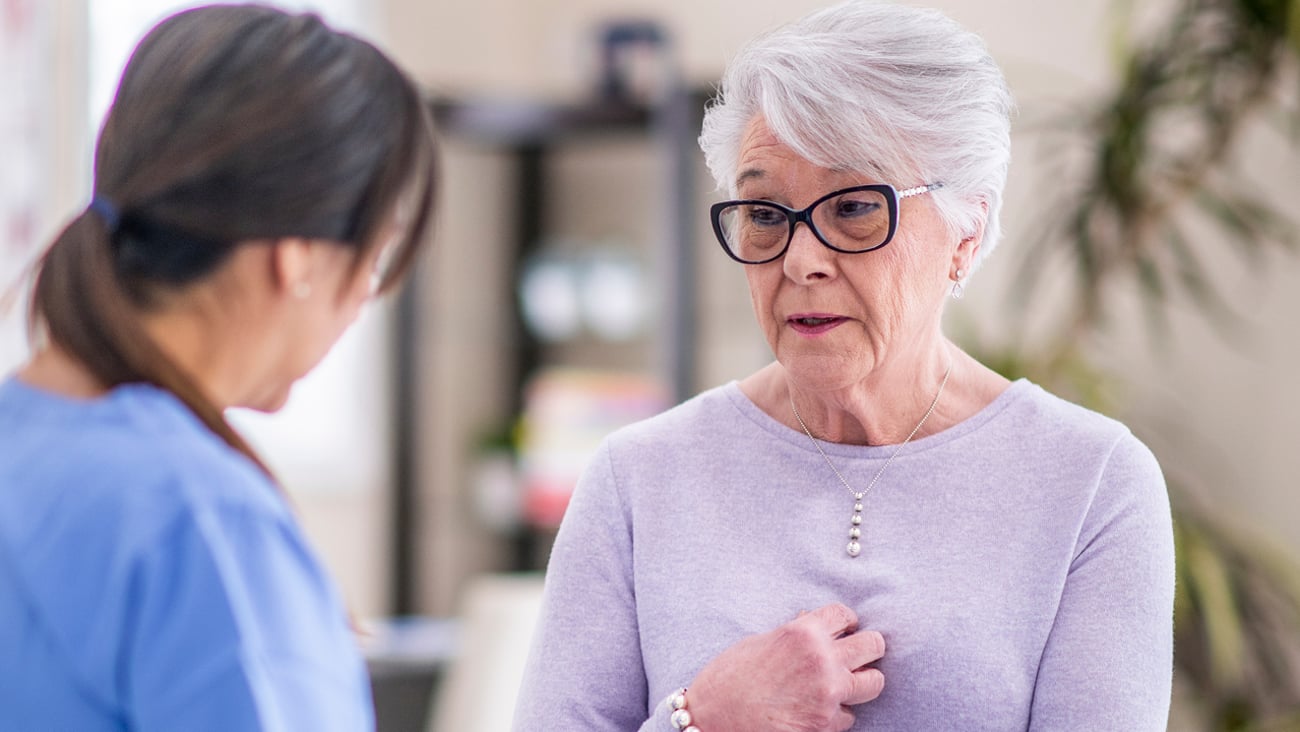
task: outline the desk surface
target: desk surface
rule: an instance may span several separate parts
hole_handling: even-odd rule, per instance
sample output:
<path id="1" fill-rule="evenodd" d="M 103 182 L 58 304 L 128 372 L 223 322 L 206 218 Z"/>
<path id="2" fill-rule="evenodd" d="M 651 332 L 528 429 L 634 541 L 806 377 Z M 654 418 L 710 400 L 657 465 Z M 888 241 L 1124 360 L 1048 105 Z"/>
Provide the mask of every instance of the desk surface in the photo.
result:
<path id="1" fill-rule="evenodd" d="M 363 653 L 372 676 L 383 676 L 395 674 L 434 673 L 444 670 L 455 659 L 459 646 L 459 620 L 418 616 L 409 616 L 366 621 L 361 624 L 363 632 L 361 643 Z"/>

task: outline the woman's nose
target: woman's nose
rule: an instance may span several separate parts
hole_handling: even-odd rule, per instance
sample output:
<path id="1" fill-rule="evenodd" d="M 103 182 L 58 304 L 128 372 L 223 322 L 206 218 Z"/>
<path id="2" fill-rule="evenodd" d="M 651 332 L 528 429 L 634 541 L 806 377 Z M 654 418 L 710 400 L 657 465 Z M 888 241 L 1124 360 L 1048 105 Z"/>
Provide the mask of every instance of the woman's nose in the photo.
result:
<path id="1" fill-rule="evenodd" d="M 783 265 L 786 276 L 795 282 L 802 283 L 831 278 L 834 272 L 834 257 L 836 253 L 827 247 L 820 241 L 806 222 L 796 224 L 790 243 L 783 258 Z"/>

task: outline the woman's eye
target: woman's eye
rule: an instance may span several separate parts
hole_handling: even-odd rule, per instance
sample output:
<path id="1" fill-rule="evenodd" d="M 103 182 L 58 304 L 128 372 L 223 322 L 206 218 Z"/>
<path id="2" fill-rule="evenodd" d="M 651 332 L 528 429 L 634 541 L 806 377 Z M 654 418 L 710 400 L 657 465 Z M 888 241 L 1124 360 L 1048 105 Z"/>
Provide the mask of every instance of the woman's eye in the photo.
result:
<path id="1" fill-rule="evenodd" d="M 850 217 L 870 215 L 879 209 L 879 204 L 875 202 L 849 199 L 844 199 L 839 202 L 837 206 L 837 215 L 845 217 Z"/>
<path id="2" fill-rule="evenodd" d="M 781 225 L 785 223 L 786 217 L 780 212 L 769 207 L 761 206 L 755 206 L 750 209 L 749 219 L 755 224 L 764 226 Z"/>

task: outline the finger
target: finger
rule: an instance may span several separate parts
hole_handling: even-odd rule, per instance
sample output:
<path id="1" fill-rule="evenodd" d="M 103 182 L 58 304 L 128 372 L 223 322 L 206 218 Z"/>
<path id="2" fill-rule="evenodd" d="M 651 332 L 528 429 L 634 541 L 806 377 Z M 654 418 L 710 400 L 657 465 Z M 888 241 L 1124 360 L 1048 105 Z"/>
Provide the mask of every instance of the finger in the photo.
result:
<path id="1" fill-rule="evenodd" d="M 857 615 L 848 607 L 840 603 L 833 603 L 817 609 L 799 618 L 796 622 L 811 620 L 821 625 L 827 634 L 833 638 L 837 638 L 846 633 L 851 633 L 857 629 L 858 621 Z"/>
<path id="2" fill-rule="evenodd" d="M 878 660 L 885 654 L 886 646 L 883 636 L 878 631 L 861 631 L 850 635 L 846 636 L 835 641 L 835 647 L 843 667 L 851 671 Z"/>
<path id="3" fill-rule="evenodd" d="M 831 721 L 832 729 L 838 732 L 845 732 L 851 729 L 855 723 L 855 716 L 847 706 L 841 705 L 839 710 L 834 716 Z"/>
<path id="4" fill-rule="evenodd" d="M 882 693 L 885 681 L 883 673 L 879 669 L 873 668 L 867 668 L 851 673 L 851 680 L 850 691 L 842 703 L 847 705 L 860 704 L 874 700 Z"/>

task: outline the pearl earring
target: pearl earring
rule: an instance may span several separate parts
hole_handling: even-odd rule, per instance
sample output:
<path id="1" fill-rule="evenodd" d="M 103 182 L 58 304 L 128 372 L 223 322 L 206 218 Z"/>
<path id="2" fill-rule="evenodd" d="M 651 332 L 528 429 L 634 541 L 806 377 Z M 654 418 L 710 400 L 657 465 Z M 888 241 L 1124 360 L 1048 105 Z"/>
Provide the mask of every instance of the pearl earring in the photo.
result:
<path id="1" fill-rule="evenodd" d="M 964 295 L 964 289 L 963 280 L 965 276 L 965 271 L 960 268 L 956 270 L 954 283 L 952 288 L 951 297 L 954 299 L 961 299 Z"/>
<path id="2" fill-rule="evenodd" d="M 292 288 L 291 293 L 296 299 L 305 300 L 312 294 L 312 288 L 309 282 L 301 281 L 294 284 Z"/>

